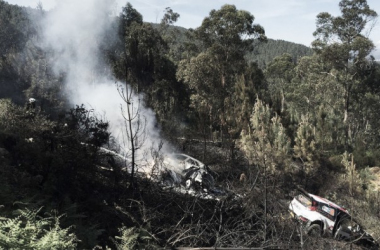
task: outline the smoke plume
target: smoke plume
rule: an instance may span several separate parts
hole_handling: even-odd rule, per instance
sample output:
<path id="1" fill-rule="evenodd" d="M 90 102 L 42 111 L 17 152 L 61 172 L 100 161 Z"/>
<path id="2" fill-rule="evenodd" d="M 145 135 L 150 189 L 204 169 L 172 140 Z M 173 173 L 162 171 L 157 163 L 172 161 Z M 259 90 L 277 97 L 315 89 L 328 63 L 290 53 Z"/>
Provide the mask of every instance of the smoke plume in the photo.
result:
<path id="1" fill-rule="evenodd" d="M 122 148 L 126 142 L 125 133 L 126 129 L 121 111 L 121 104 L 125 106 L 120 96 L 116 86 L 117 85 L 126 87 L 124 83 L 116 83 L 105 63 L 101 60 L 100 45 L 104 42 L 104 38 L 110 28 L 115 15 L 114 10 L 116 5 L 110 0 L 106 1 L 102 0 L 67 0 L 63 1 L 59 1 L 56 7 L 47 13 L 44 21 L 43 34 L 44 47 L 49 51 L 52 56 L 51 60 L 55 73 L 65 75 L 65 84 L 64 89 L 69 101 L 72 106 L 84 104 L 88 108 L 94 108 L 98 114 L 104 114 L 106 119 L 110 124 L 110 129 L 112 134 L 117 140 Z M 155 113 L 150 109 L 146 108 L 142 105 L 139 111 L 141 115 L 146 118 L 146 140 L 143 148 L 139 150 L 141 159 L 142 153 L 147 151 L 153 144 L 157 144 L 160 140 L 159 131 L 155 128 L 156 124 Z M 135 94 L 132 99 L 132 104 L 137 106 L 142 97 Z M 121 153 L 126 154 L 126 147 Z"/>

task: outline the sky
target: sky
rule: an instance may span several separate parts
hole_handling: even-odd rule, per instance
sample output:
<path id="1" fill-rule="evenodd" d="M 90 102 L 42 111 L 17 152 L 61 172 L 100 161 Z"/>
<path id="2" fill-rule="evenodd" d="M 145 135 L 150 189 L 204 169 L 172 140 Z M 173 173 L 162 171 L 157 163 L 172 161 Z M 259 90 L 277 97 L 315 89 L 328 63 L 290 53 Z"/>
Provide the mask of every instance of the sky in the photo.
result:
<path id="1" fill-rule="evenodd" d="M 334 16 L 340 15 L 339 6 L 340 0 L 132 0 L 131 0 L 104 0 L 114 4 L 115 14 L 120 13 L 121 9 L 128 2 L 143 15 L 144 21 L 156 23 L 159 22 L 163 15 L 166 7 L 169 7 L 181 15 L 176 25 L 188 28 L 196 28 L 200 26 L 203 19 L 207 16 L 212 9 L 218 9 L 225 4 L 233 4 L 239 9 L 249 11 L 255 18 L 255 23 L 262 25 L 268 38 L 283 40 L 310 46 L 314 38 L 312 34 L 315 30 L 315 26 L 316 16 L 322 12 L 328 12 Z M 44 9 L 49 10 L 55 7 L 57 0 L 5 0 L 6 2 L 23 6 L 36 7 L 40 1 Z M 375 52 L 376 56 L 376 60 L 380 58 L 380 17 L 369 36 L 378 48 Z M 380 0 L 366 0 L 370 7 L 380 15 Z"/>

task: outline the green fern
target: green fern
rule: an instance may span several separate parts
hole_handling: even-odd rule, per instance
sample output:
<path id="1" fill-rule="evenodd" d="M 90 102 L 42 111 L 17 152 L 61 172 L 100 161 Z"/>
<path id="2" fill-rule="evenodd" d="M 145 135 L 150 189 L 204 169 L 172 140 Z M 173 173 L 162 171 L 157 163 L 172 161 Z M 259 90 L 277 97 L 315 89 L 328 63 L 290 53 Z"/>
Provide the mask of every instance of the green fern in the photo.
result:
<path id="1" fill-rule="evenodd" d="M 59 225 L 59 219 L 62 217 L 41 218 L 38 214 L 41 209 L 37 210 L 30 210 L 26 209 L 24 210 L 19 210 L 20 215 L 15 218 L 6 218 L 2 221 L 0 221 L 0 249 L 56 249 L 75 249 L 77 240 L 76 236 L 69 232 L 71 228 L 62 229 Z"/>
<path id="2" fill-rule="evenodd" d="M 123 250 L 132 249 L 136 246 L 139 235 L 139 234 L 135 232 L 135 228 L 126 228 L 124 225 L 119 231 L 121 234 L 121 236 L 116 236 L 115 238 L 121 242 L 119 243 L 116 242 L 116 246 L 118 250 Z"/>
<path id="3" fill-rule="evenodd" d="M 53 249 L 74 249 L 76 245 L 76 238 L 74 234 L 69 232 L 72 228 L 61 229 L 59 225 L 59 219 L 60 218 L 56 217 L 54 227 L 49 230 L 44 230 L 45 234 L 34 242 L 32 244 L 33 248 L 38 249 L 44 250 Z"/>
<path id="4" fill-rule="evenodd" d="M 143 249 L 157 249 L 158 246 L 155 244 L 152 235 L 146 230 L 142 228 L 138 228 L 134 227 L 130 228 L 124 226 L 121 228 L 119 228 L 119 232 L 122 236 L 116 236 L 113 240 L 117 250 Z"/>

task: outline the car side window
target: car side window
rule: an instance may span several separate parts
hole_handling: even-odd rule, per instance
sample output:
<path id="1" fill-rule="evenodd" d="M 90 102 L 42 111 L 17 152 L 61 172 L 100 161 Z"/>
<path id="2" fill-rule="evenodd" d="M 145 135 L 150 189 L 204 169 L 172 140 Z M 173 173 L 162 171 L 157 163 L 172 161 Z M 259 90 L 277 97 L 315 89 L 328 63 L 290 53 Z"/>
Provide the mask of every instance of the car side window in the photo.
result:
<path id="1" fill-rule="evenodd" d="M 180 161 L 183 161 L 187 158 L 185 156 L 181 155 L 176 155 L 176 159 Z"/>
<path id="2" fill-rule="evenodd" d="M 186 162 L 192 166 L 199 167 L 199 164 L 195 161 L 194 160 L 189 158 L 189 160 L 188 158 Z"/>
<path id="3" fill-rule="evenodd" d="M 323 204 L 321 204 L 320 210 L 319 212 L 323 215 L 330 219 L 330 220 L 334 220 L 334 218 L 336 214 L 336 210 L 333 208 L 327 205 Z"/>
<path id="4" fill-rule="evenodd" d="M 311 206 L 312 203 L 310 199 L 301 194 L 299 196 L 298 194 L 297 200 L 302 204 L 305 206 Z"/>

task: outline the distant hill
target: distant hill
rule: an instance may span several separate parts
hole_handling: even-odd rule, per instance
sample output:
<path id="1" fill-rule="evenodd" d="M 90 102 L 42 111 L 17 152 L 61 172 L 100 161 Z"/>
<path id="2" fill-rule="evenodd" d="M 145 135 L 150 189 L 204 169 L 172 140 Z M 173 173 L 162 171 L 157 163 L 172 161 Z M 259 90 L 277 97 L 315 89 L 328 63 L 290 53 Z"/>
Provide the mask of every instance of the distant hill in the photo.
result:
<path id="1" fill-rule="evenodd" d="M 253 52 L 249 53 L 247 56 L 248 61 L 256 62 L 260 68 L 265 68 L 268 63 L 272 61 L 275 57 L 279 56 L 285 53 L 291 54 L 295 62 L 301 57 L 305 56 L 312 55 L 313 52 L 311 48 L 304 45 L 286 41 L 282 40 L 278 40 L 268 39 L 269 40 L 265 43 L 254 42 L 257 43 Z"/>
<path id="2" fill-rule="evenodd" d="M 255 41 L 254 51 L 246 55 L 249 62 L 256 62 L 261 69 L 265 68 L 268 63 L 272 61 L 275 57 L 279 56 L 285 53 L 291 54 L 296 62 L 299 58 L 305 56 L 312 55 L 313 52 L 311 48 L 301 44 L 297 44 L 292 42 L 281 40 L 268 39 L 267 43 L 262 43 Z M 169 30 L 173 31 L 175 29 L 176 38 L 171 45 L 177 48 L 189 41 L 186 35 L 187 29 L 182 27 L 176 26 L 171 26 Z M 152 23 L 153 27 L 158 28 L 160 27 L 159 24 Z"/>

